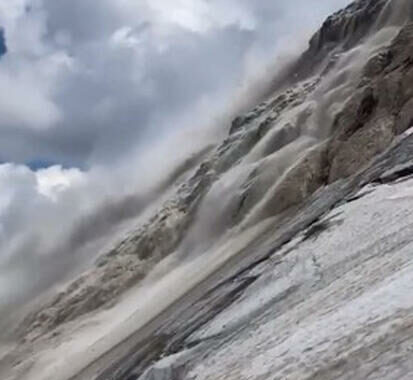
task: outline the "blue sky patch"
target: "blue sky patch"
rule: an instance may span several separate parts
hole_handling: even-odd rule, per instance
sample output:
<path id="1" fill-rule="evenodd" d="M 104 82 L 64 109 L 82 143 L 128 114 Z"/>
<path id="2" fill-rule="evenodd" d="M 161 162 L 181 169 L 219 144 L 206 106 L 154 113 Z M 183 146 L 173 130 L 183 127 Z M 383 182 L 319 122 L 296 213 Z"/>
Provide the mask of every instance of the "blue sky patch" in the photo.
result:
<path id="1" fill-rule="evenodd" d="M 7 53 L 7 49 L 6 42 L 5 33 L 4 29 L 0 27 L 0 56 L 1 56 Z"/>

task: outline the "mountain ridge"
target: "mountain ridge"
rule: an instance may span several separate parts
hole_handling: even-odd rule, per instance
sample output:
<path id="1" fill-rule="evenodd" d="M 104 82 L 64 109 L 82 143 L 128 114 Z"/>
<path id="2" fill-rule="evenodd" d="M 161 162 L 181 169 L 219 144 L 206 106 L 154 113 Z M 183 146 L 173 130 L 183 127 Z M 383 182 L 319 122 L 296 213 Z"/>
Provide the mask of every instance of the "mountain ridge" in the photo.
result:
<path id="1" fill-rule="evenodd" d="M 319 341 L 295 320 L 293 311 L 315 331 L 319 322 L 327 331 L 324 315 L 331 316 L 331 323 L 337 320 L 339 331 L 345 331 L 345 319 L 339 319 L 341 305 L 352 305 L 358 286 L 376 295 L 374 286 L 368 288 L 369 281 L 384 288 L 398 266 L 382 259 L 390 251 L 405 265 L 409 264 L 400 247 L 409 246 L 410 220 L 403 224 L 403 234 L 397 235 L 397 219 L 401 215 L 407 218 L 408 200 L 401 207 L 400 215 L 394 214 L 385 205 L 411 196 L 401 196 L 386 185 L 408 195 L 413 153 L 411 127 L 413 126 L 413 3 L 408 0 L 358 0 L 328 18 L 310 40 L 308 49 L 285 69 L 271 84 L 271 95 L 250 111 L 235 118 L 224 141 L 201 154 L 198 161 L 180 173 L 180 179 L 174 183 L 174 194 L 123 240 L 116 244 L 96 261 L 94 266 L 43 306 L 43 310 L 31 313 L 18 330 L 23 343 L 34 347 L 65 333 L 65 327 L 114 306 L 125 292 L 155 276 L 158 279 L 181 267 L 200 270 L 202 283 L 183 291 L 168 315 L 154 316 L 154 331 L 141 329 L 108 351 L 72 379 L 90 379 L 95 367 L 99 363 L 96 379 L 163 379 L 262 378 L 272 372 L 274 379 L 346 379 L 346 354 L 354 356 L 354 347 L 339 336 L 346 351 L 334 346 L 338 340 Z M 274 368 L 267 363 L 261 365 L 269 370 L 265 374 L 249 372 L 241 362 L 239 365 L 247 375 L 239 376 L 235 356 L 266 355 L 258 349 L 256 354 L 237 350 L 238 343 L 267 345 L 274 350 Z M 368 339 L 363 335 L 376 337 L 370 329 L 368 315 L 358 309 L 362 332 L 348 337 L 360 342 L 360 352 L 370 356 Z M 269 329 L 259 335 L 261 340 L 251 340 L 249 336 L 258 330 L 261 313 L 266 325 L 275 319 L 286 329 L 281 331 L 272 330 L 274 341 L 268 341 Z M 379 237 L 370 243 L 356 219 L 364 217 L 356 210 L 363 209 L 369 216 L 364 227 L 374 235 L 374 224 L 386 236 L 382 242 Z M 377 325 L 398 332 L 409 329 L 409 320 L 394 312 L 400 331 L 377 318 Z M 363 363 L 351 366 L 351 378 L 366 378 Z M 381 346 L 379 340 L 387 335 L 377 335 L 376 348 L 389 352 L 389 363 L 394 359 L 389 345 Z M 371 278 L 360 278 L 358 266 L 368 272 L 367 262 L 373 259 Z M 300 367 L 301 358 L 312 360 L 320 367 L 313 366 L 307 373 Z M 297 347 L 282 351 L 284 340 L 292 342 L 297 336 Z M 339 358 L 339 362 L 327 356 L 329 343 Z M 327 299 L 331 304 L 325 310 L 321 301 L 310 302 L 314 298 Z M 374 201 L 384 205 L 375 220 Z M 380 362 L 365 360 L 378 374 Z M 365 246 L 359 248 L 350 236 L 358 236 Z M 222 264 L 222 269 L 207 261 L 210 256 Z M 367 303 L 375 311 L 386 306 Z M 311 353 L 319 351 L 325 363 Z M 257 305 L 253 299 L 270 298 Z M 393 379 L 397 370 L 382 379 Z M 311 310 L 318 318 L 310 321 Z M 222 364 L 216 353 L 223 354 Z M 329 252 L 330 245 L 339 251 Z M 387 275 L 380 278 L 381 268 Z"/>
<path id="2" fill-rule="evenodd" d="M 234 193 L 223 207 L 230 217 L 217 215 L 216 219 L 223 229 L 241 225 L 241 230 L 269 217 L 280 215 L 297 206 L 320 187 L 354 174 L 390 144 L 394 137 L 408 128 L 413 117 L 405 103 L 411 98 L 411 91 L 405 97 L 389 95 L 401 86 L 411 86 L 411 82 L 400 65 L 410 59 L 410 52 L 412 28 L 408 25 L 393 33 L 389 46 L 382 44 L 373 47 L 369 56 L 361 54 L 359 68 L 351 61 L 349 67 L 337 68 L 357 41 L 362 41 L 361 30 L 367 38 L 378 17 L 389 3 L 383 0 L 362 0 L 351 4 L 328 18 L 321 28 L 310 40 L 309 47 L 294 67 L 293 83 L 288 86 L 283 85 L 269 98 L 244 116 L 236 118 L 232 124 L 228 138 L 214 149 L 188 179 L 180 185 L 175 195 L 143 225 L 107 254 L 99 259 L 96 267 L 81 277 L 55 299 L 40 314 L 30 318 L 28 331 L 35 331 L 34 338 L 66 322 L 113 302 L 116 297 L 145 276 L 160 261 L 192 239 L 186 237 L 202 203 L 208 201 L 207 197 L 233 169 L 239 167 L 239 177 L 231 179 Z M 278 165 L 279 161 L 291 160 L 291 154 L 298 158 L 290 168 L 287 164 Z M 332 110 L 340 100 L 345 102 L 338 111 Z M 409 5 L 406 1 L 392 0 L 402 6 Z M 340 88 L 343 77 L 352 79 Z M 313 72 L 304 74 L 310 62 Z M 211 231 L 213 237 L 221 232 Z M 314 60 L 320 62 L 313 67 Z M 325 96 L 326 90 L 332 96 Z"/>

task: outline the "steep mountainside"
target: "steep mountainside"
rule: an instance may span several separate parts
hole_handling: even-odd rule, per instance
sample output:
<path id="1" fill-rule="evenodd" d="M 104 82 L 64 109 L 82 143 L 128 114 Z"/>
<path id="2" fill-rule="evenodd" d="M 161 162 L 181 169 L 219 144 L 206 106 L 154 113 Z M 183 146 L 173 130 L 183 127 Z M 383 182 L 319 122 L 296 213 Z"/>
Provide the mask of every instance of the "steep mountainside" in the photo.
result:
<path id="1" fill-rule="evenodd" d="M 311 40 L 308 49 L 273 80 L 269 97 L 248 113 L 234 119 L 225 142 L 205 152 L 201 165 L 190 168 L 176 184 L 174 195 L 143 224 L 97 260 L 96 265 L 24 321 L 19 331 L 23 347 L 39 347 L 98 310 L 114 307 L 124 291 L 154 278 L 158 279 L 183 265 L 186 278 L 178 293 L 164 303 L 163 308 L 177 301 L 143 330 L 131 331 L 109 347 L 94 345 L 92 357 L 78 366 L 84 371 L 72 379 L 274 379 L 411 379 L 412 303 L 407 295 L 412 289 L 411 260 L 406 253 L 413 242 L 410 209 L 412 205 L 411 181 L 413 145 L 410 134 L 413 123 L 413 2 L 409 0 L 359 0 L 328 18 Z M 200 271 L 196 282 L 186 271 Z"/>
<path id="2" fill-rule="evenodd" d="M 269 217 L 281 214 L 290 208 L 298 205 L 320 187 L 355 173 L 386 148 L 396 136 L 408 128 L 413 117 L 412 104 L 413 74 L 412 65 L 413 29 L 408 23 L 413 7 L 409 1 L 362 0 L 353 4 L 329 18 L 311 40 L 309 48 L 287 74 L 269 98 L 249 113 L 234 119 L 228 138 L 209 155 L 189 179 L 179 186 L 175 196 L 144 225 L 140 227 L 98 261 L 97 267 L 77 280 L 30 323 L 29 330 L 35 330 L 36 336 L 74 318 L 103 306 L 146 275 L 151 268 L 163 258 L 173 253 L 193 231 L 189 228 L 202 202 L 213 204 L 217 209 L 213 216 L 213 224 L 205 237 L 209 240 L 215 238 L 225 230 L 238 225 L 243 229 Z M 198 236 L 194 244 L 200 244 Z"/>

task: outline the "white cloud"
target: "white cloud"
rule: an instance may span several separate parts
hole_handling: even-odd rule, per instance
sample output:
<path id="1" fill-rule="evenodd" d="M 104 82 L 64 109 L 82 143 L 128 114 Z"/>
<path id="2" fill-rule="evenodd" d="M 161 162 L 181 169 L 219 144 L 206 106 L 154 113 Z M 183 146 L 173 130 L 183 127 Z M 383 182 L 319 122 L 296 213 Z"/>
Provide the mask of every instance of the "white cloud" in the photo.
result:
<path id="1" fill-rule="evenodd" d="M 53 166 L 48 168 L 39 170 L 36 172 L 37 186 L 37 191 L 41 194 L 49 198 L 55 202 L 57 202 L 60 194 L 71 187 L 79 185 L 83 180 L 84 174 L 78 169 L 64 169 L 60 166 Z"/>

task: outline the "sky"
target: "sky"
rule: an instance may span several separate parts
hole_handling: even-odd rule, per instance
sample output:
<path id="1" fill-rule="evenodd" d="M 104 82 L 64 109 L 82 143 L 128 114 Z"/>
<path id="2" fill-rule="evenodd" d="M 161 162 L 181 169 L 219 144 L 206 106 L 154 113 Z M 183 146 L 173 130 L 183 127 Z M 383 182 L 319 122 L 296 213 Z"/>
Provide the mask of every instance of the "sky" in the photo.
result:
<path id="1" fill-rule="evenodd" d="M 0 29 L 0 57 L 6 53 L 7 52 L 7 48 L 5 42 L 4 32 L 3 29 Z"/>
<path id="2" fill-rule="evenodd" d="M 153 200 L 153 191 L 176 165 L 192 153 L 225 134 L 229 127 L 222 116 L 237 110 L 250 84 L 277 67 L 284 56 L 304 48 L 310 36 L 330 13 L 347 4 L 350 0 L 295 0 L 285 1 L 259 0 L 9 0 L 0 2 L 0 54 L 5 52 L 0 59 L 0 305 L 24 298 L 27 289 L 49 283 L 77 264 L 77 251 L 90 256 L 96 255 L 94 246 L 87 245 L 110 232 L 120 221 L 136 216 Z"/>

